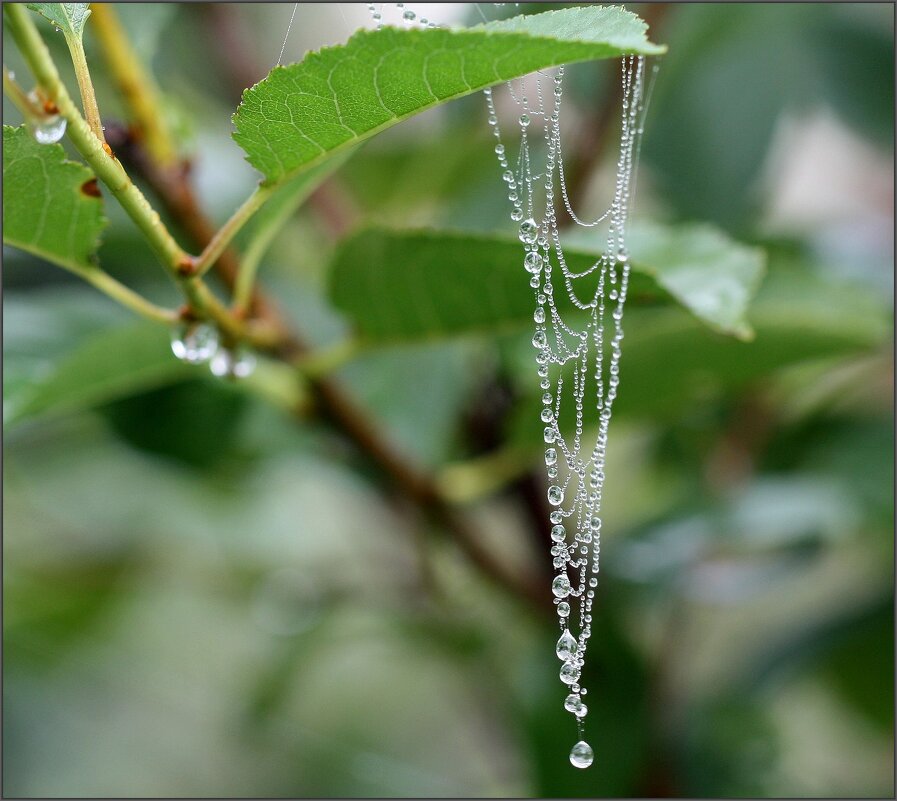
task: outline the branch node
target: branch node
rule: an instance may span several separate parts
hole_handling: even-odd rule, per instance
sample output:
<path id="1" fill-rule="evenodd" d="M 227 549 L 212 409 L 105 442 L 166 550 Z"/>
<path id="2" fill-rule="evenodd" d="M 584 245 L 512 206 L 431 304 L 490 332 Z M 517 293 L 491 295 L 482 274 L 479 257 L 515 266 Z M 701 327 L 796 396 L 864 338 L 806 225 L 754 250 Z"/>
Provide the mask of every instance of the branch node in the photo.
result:
<path id="1" fill-rule="evenodd" d="M 197 271 L 196 267 L 197 259 L 189 254 L 184 254 L 181 258 L 176 267 L 176 271 L 181 278 L 190 278 L 194 276 Z"/>

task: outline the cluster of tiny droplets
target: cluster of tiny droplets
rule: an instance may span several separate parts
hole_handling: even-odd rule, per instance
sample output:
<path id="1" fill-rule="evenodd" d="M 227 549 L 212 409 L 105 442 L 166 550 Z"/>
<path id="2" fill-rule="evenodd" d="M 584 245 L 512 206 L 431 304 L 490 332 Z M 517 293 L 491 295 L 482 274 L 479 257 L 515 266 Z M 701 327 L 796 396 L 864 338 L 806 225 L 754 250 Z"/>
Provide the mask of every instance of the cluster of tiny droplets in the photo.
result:
<path id="1" fill-rule="evenodd" d="M 405 25 L 410 26 L 419 26 L 423 28 L 433 28 L 438 27 L 436 23 L 424 17 L 419 16 L 415 11 L 405 5 L 405 3 L 400 2 L 394 4 L 396 12 L 401 18 Z M 393 4 L 379 3 L 368 3 L 367 7 L 370 14 L 376 25 L 377 30 L 383 29 L 384 24 L 384 15 L 386 11 L 386 7 Z"/>
<path id="2" fill-rule="evenodd" d="M 494 148 L 511 203 L 511 219 L 518 223 L 518 235 L 525 248 L 524 266 L 536 299 L 533 341 L 542 396 L 541 420 L 544 425 L 545 462 L 548 479 L 553 564 L 556 571 L 552 586 L 561 634 L 555 649 L 561 661 L 560 679 L 570 689 L 563 706 L 575 716 L 580 739 L 571 750 L 570 762 L 581 769 L 593 764 L 593 749 L 583 739 L 587 689 L 579 682 L 591 633 L 593 603 L 600 563 L 601 505 L 605 474 L 607 434 L 619 381 L 619 362 L 623 337 L 622 320 L 630 269 L 625 240 L 625 227 L 643 110 L 644 58 L 634 56 L 623 58 L 621 136 L 613 199 L 609 207 L 593 221 L 583 221 L 575 214 L 568 194 L 562 159 L 560 120 L 564 67 L 559 68 L 553 80 L 553 104 L 546 105 L 540 77 L 536 77 L 536 102 L 532 107 L 522 84 L 516 92 L 509 82 L 510 97 L 520 108 L 521 147 L 513 167 L 501 136 L 492 90 L 485 89 L 489 122 L 496 140 Z M 559 184 L 562 204 L 574 222 L 587 228 L 608 221 L 605 254 L 586 269 L 576 273 L 568 266 L 561 243 L 555 204 L 555 186 Z M 536 222 L 534 188 L 540 176 L 534 174 L 529 141 L 530 124 L 536 118 L 543 120 L 546 151 L 543 179 L 545 209 L 540 222 Z M 582 454 L 585 399 L 591 365 L 598 425 L 595 443 L 587 459 Z M 586 314 L 587 320 L 578 330 L 563 320 L 555 302 L 555 261 L 569 301 Z M 571 362 L 573 374 L 567 377 L 575 410 L 574 434 L 570 445 L 558 426 L 565 380 L 560 368 Z M 597 273 L 597 289 L 584 301 L 574 290 L 575 280 Z M 578 599 L 578 626 L 571 620 L 571 599 Z M 553 395 L 549 368 L 553 364 L 557 373 Z M 610 357 L 605 367 L 605 334 L 609 337 Z"/>
<path id="3" fill-rule="evenodd" d="M 242 345 L 235 348 L 226 347 L 220 343 L 217 329 L 208 323 L 197 321 L 184 321 L 171 334 L 171 350 L 179 360 L 192 365 L 208 364 L 213 375 L 224 378 L 246 378 L 254 371 L 256 364 L 256 356 Z"/>

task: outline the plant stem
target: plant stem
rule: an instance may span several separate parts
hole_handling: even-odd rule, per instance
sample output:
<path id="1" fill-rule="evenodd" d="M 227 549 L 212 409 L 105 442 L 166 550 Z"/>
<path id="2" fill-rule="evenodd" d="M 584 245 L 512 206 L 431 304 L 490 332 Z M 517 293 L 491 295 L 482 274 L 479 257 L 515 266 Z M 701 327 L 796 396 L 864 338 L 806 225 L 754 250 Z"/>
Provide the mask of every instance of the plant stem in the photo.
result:
<path id="1" fill-rule="evenodd" d="M 184 264 L 192 264 L 192 258 L 179 246 L 141 192 L 133 183 L 118 160 L 105 151 L 100 141 L 74 105 L 63 83 L 47 48 L 23 4 L 10 3 L 4 5 L 10 30 L 22 54 L 42 89 L 57 106 L 60 114 L 67 120 L 67 131 L 74 145 L 92 168 L 99 179 L 103 181 L 144 235 L 151 246 L 171 273 L 177 277 Z"/>
<path id="2" fill-rule="evenodd" d="M 86 59 L 81 36 L 66 33 L 65 37 L 71 56 L 81 96 L 85 118 L 92 132 L 101 143 L 106 143 L 101 119 L 97 103 L 94 89 Z"/>
<path id="3" fill-rule="evenodd" d="M 92 4 L 90 22 L 101 47 L 105 61 L 141 133 L 144 146 L 155 161 L 166 167 L 176 164 L 177 150 L 166 126 L 161 111 L 160 93 L 157 85 L 136 54 L 112 4 L 106 3 Z"/>
<path id="4" fill-rule="evenodd" d="M 27 123 L 45 116 L 43 110 L 36 107 L 26 93 L 15 81 L 13 75 L 4 63 L 3 68 L 3 88 L 4 92 L 10 100 L 22 114 Z"/>
<path id="5" fill-rule="evenodd" d="M 9 242 L 15 247 L 64 269 L 89 283 L 101 292 L 138 315 L 152 321 L 170 325 L 179 319 L 179 312 L 158 306 L 124 285 L 100 268 L 81 264 L 30 246 L 26 243 Z"/>
<path id="6" fill-rule="evenodd" d="M 104 149 L 105 143 L 99 140 L 74 105 L 63 84 L 45 44 L 22 4 L 11 3 L 4 6 L 11 32 L 22 54 L 46 96 L 58 106 L 59 112 L 67 121 L 67 131 L 74 145 L 92 168 L 99 179 L 104 182 L 143 234 L 171 275 L 177 280 L 193 309 L 212 318 L 227 335 L 236 340 L 245 340 L 259 348 L 270 348 L 276 345 L 278 336 L 267 323 L 249 325 L 230 313 L 195 274 L 195 260 L 178 245 L 156 212 L 116 158 Z M 240 228 L 235 223 L 231 236 Z"/>
<path id="7" fill-rule="evenodd" d="M 195 262 L 193 274 L 197 276 L 202 276 L 212 267 L 222 253 L 228 246 L 233 238 L 258 209 L 268 200 L 274 190 L 270 187 L 258 185 L 254 191 L 232 215 L 229 219 L 214 235 Z"/>
<path id="8" fill-rule="evenodd" d="M 176 323 L 179 318 L 178 311 L 162 308 L 152 303 L 99 268 L 73 271 L 100 291 L 137 314 L 147 319 L 168 325 Z"/>

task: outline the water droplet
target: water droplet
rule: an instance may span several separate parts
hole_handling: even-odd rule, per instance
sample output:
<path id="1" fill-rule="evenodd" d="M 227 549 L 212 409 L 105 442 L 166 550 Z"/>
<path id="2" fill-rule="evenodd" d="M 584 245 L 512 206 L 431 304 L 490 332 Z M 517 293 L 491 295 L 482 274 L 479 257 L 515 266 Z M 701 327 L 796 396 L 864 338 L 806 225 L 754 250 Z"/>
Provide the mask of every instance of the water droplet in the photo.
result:
<path id="1" fill-rule="evenodd" d="M 533 317 L 534 321 L 538 324 L 543 324 L 545 321 L 545 312 L 543 308 L 539 307 L 534 311 Z"/>
<path id="2" fill-rule="evenodd" d="M 557 612 L 559 616 L 563 618 L 569 616 L 570 612 L 570 607 L 568 603 L 561 601 L 557 606 Z"/>
<path id="3" fill-rule="evenodd" d="M 571 585 L 567 576 L 563 574 L 558 576 L 553 580 L 552 587 L 552 591 L 555 596 L 559 598 L 564 598 L 568 596 L 571 590 Z"/>
<path id="4" fill-rule="evenodd" d="M 506 170 L 503 174 L 503 180 L 508 183 L 513 183 L 515 179 L 514 180 L 514 175 L 512 171 Z"/>
<path id="5" fill-rule="evenodd" d="M 545 392 L 542 397 L 542 401 L 543 405 L 551 405 L 553 398 L 550 392 Z"/>
<path id="6" fill-rule="evenodd" d="M 407 8 L 403 13 L 403 19 L 409 23 L 413 21 L 416 17 L 415 12 Z"/>
<path id="7" fill-rule="evenodd" d="M 544 407 L 540 415 L 542 422 L 549 423 L 554 420 L 554 414 L 552 410 L 548 407 Z"/>
<path id="8" fill-rule="evenodd" d="M 572 662 L 565 662 L 562 666 L 559 674 L 561 681 L 568 685 L 575 684 L 579 677 L 580 673 L 580 669 Z"/>
<path id="9" fill-rule="evenodd" d="M 551 539 L 556 542 L 563 542 L 566 537 L 566 533 L 565 529 L 563 525 L 554 525 L 551 531 Z"/>
<path id="10" fill-rule="evenodd" d="M 526 244 L 531 244 L 535 243 L 538 236 L 539 227 L 531 217 L 521 222 L 519 229 L 519 239 Z"/>
<path id="11" fill-rule="evenodd" d="M 578 644 L 576 640 L 571 634 L 568 629 L 565 629 L 556 644 L 556 652 L 559 659 L 566 662 L 576 655 L 578 651 Z"/>
<path id="12" fill-rule="evenodd" d="M 593 763 L 594 755 L 592 748 L 584 741 L 579 741 L 573 747 L 570 753 L 570 762 L 575 767 L 583 769 L 588 767 Z"/>
<path id="13" fill-rule="evenodd" d="M 256 364 L 256 358 L 252 353 L 244 349 L 240 349 L 236 352 L 226 348 L 220 348 L 210 362 L 210 370 L 216 377 L 223 377 L 244 378 L 248 376 L 254 371 Z"/>
<path id="14" fill-rule="evenodd" d="M 589 585 L 592 589 L 593 588 L 597 587 L 598 581 L 596 577 L 592 577 L 589 581 Z"/>
<path id="15" fill-rule="evenodd" d="M 542 270 L 543 264 L 543 259 L 541 255 L 534 251 L 530 251 L 526 256 L 524 262 L 525 269 L 533 274 L 537 274 Z"/>
<path id="16" fill-rule="evenodd" d="M 512 221 L 521 221 L 523 214 L 520 209 L 516 209 L 510 214 Z"/>
<path id="17" fill-rule="evenodd" d="M 40 122 L 32 127 L 32 133 L 36 141 L 40 144 L 52 144 L 60 141 L 65 134 L 67 123 L 65 118 L 58 115 L 55 115 Z"/>
<path id="18" fill-rule="evenodd" d="M 552 485 L 548 490 L 547 496 L 549 503 L 555 506 L 559 506 L 564 500 L 564 492 L 558 485 Z"/>
<path id="19" fill-rule="evenodd" d="M 532 339 L 532 344 L 534 348 L 540 349 L 544 348 L 547 343 L 547 339 L 544 331 L 536 331 Z"/>
<path id="20" fill-rule="evenodd" d="M 522 128 L 526 128 L 530 124 L 531 120 L 528 114 L 523 113 L 519 118 L 519 123 Z"/>
<path id="21" fill-rule="evenodd" d="M 419 21 L 421 25 L 428 25 L 429 20 L 427 18 L 421 17 Z"/>
<path id="22" fill-rule="evenodd" d="M 171 350 L 177 358 L 190 364 L 199 364 L 209 361 L 216 353 L 218 346 L 218 332 L 214 327 L 204 323 L 192 322 L 194 323 L 186 323 L 173 331 L 171 338 Z"/>
<path id="23" fill-rule="evenodd" d="M 545 463 L 549 466 L 554 465 L 557 461 L 557 451 L 553 448 L 548 448 L 545 452 Z"/>
<path id="24" fill-rule="evenodd" d="M 505 148 L 503 144 L 499 143 L 500 144 L 496 144 L 494 150 L 496 154 L 500 156 L 504 154 L 505 152 Z"/>
<path id="25" fill-rule="evenodd" d="M 583 717 L 585 713 L 579 714 L 580 710 L 584 709 L 585 706 L 582 701 L 579 694 L 575 693 L 571 693 L 566 698 L 564 702 L 564 708 L 578 717 Z"/>
<path id="26" fill-rule="evenodd" d="M 554 524 L 561 524 L 563 520 L 563 513 L 559 510 L 555 510 L 550 513 L 549 517 L 550 521 Z"/>
<path id="27" fill-rule="evenodd" d="M 554 428 L 551 426 L 546 426 L 543 432 L 543 438 L 546 443 L 554 443 L 556 436 Z"/>

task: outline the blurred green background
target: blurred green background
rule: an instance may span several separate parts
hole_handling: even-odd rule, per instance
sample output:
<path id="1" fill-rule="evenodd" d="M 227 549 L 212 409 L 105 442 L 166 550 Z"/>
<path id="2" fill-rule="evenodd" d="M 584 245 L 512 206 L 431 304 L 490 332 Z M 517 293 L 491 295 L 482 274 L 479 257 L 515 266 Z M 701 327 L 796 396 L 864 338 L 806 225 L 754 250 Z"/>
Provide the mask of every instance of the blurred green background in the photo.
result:
<path id="1" fill-rule="evenodd" d="M 12 796 L 884 796 L 893 795 L 893 206 L 894 7 L 886 4 L 633 4 L 651 23 L 652 40 L 667 43 L 646 125 L 635 217 L 668 221 L 706 220 L 767 251 L 768 274 L 748 314 L 758 336 L 746 344 L 712 333 L 676 307 L 627 312 L 619 407 L 611 427 L 601 589 L 591 653 L 588 738 L 597 752 L 593 769 L 578 773 L 566 760 L 576 730 L 563 708 L 548 600 L 544 617 L 499 591 L 336 433 L 313 415 L 299 420 L 271 403 L 280 375 L 264 362 L 256 383 L 225 385 L 196 370 L 171 370 L 164 337 L 75 280 L 16 251 L 4 249 L 4 650 L 4 794 Z M 336 373 L 391 443 L 447 484 L 487 488 L 463 506 L 501 558 L 521 567 L 548 569 L 534 489 L 542 480 L 537 449 L 520 460 L 518 439 L 537 430 L 533 364 L 519 356 L 526 333 L 364 351 Z M 321 347 L 341 340 L 347 327 L 323 295 L 328 259 L 340 234 L 366 224 L 502 230 L 508 213 L 492 154 L 482 98 L 476 95 L 401 125 L 364 146 L 287 225 L 263 264 L 261 277 L 305 335 Z M 135 5 L 120 13 L 156 74 L 206 208 L 222 222 L 257 180 L 228 134 L 239 93 L 275 64 L 293 4 Z M 128 220 L 109 202 L 111 224 L 100 255 L 106 268 L 159 301 L 175 302 L 174 291 Z M 365 4 L 301 4 L 286 48 L 285 63 L 370 23 Z M 566 150 L 584 141 L 614 79 L 616 64 L 571 67 Z M 99 358 L 129 359 L 136 331 L 160 364 L 86 397 L 78 393 L 83 366 Z M 440 21 L 480 21 L 473 4 L 405 4 Z M 60 375 L 52 397 L 38 413 L 17 414 L 18 394 Z M 124 113 L 101 67 L 94 74 L 107 127 Z M 614 155 L 611 135 L 584 204 L 598 206 Z M 480 4 L 487 18 L 514 13 L 513 5 Z M 27 72 L 5 36 L 5 60 L 22 76 Z M 62 65 L 63 46 L 47 34 Z M 88 59 L 97 51 L 88 26 Z M 21 121 L 5 104 L 5 122 Z"/>

